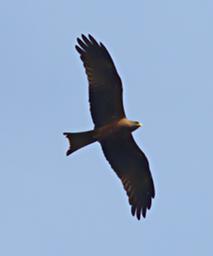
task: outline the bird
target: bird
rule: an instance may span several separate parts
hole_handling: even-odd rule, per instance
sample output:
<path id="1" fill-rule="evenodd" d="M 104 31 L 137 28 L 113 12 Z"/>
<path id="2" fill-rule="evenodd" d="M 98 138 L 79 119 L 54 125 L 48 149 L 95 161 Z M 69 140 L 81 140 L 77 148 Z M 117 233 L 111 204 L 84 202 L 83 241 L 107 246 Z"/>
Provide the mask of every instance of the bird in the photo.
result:
<path id="1" fill-rule="evenodd" d="M 120 179 L 127 194 L 129 203 L 131 207 L 131 214 L 140 220 L 141 216 L 146 217 L 147 209 L 151 209 L 152 200 L 155 196 L 155 191 L 153 179 L 151 174 L 149 162 L 146 156 L 136 143 L 131 133 L 143 125 L 137 121 L 132 121 L 127 118 L 124 110 L 123 101 L 123 91 L 122 82 L 111 57 L 107 49 L 102 42 L 98 43 L 94 37 L 90 34 L 86 35 L 82 34 L 77 39 L 76 49 L 79 54 L 84 66 L 89 85 L 89 95 L 90 111 L 94 125 L 94 129 L 82 132 L 67 132 L 63 133 L 69 141 L 69 148 L 66 153 L 67 156 L 91 143 L 99 142 L 101 146 L 104 155 L 115 172 Z"/>

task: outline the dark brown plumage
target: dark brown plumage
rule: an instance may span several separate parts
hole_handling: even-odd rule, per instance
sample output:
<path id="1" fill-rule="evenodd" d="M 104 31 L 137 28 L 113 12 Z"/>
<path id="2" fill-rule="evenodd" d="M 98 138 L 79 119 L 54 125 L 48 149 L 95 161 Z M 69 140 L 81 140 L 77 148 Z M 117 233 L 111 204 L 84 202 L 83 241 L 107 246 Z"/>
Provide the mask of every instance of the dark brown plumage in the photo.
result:
<path id="1" fill-rule="evenodd" d="M 125 115 L 122 97 L 122 84 L 112 59 L 105 46 L 101 43 L 100 44 L 90 35 L 87 37 L 82 34 L 82 39 L 77 39 L 78 44 L 76 48 L 84 65 L 89 83 L 89 97 L 91 114 L 95 126 L 95 130 L 79 133 L 64 133 L 69 140 L 70 144 L 70 148 L 67 152 L 68 155 L 80 148 L 96 141 L 100 142 L 103 151 L 106 158 L 109 162 L 111 166 L 121 180 L 129 198 L 129 202 L 131 206 L 132 216 L 136 215 L 139 220 L 141 216 L 145 217 L 147 209 L 150 209 L 152 199 L 155 195 L 154 186 L 150 170 L 148 161 L 145 155 L 135 142 L 131 133 L 140 126 L 140 123 L 128 120 Z"/>

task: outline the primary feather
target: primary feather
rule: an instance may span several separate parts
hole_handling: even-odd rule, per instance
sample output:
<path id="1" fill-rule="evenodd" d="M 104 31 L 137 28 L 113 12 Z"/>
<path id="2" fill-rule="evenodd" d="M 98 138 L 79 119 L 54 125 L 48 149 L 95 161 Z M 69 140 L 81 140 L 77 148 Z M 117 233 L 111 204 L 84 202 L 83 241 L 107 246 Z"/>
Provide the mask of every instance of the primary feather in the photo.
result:
<path id="1" fill-rule="evenodd" d="M 111 57 L 104 45 L 102 43 L 98 44 L 97 42 L 90 34 L 88 39 L 83 34 L 81 39 L 77 39 L 78 44 L 80 44 L 76 46 L 76 49 L 79 53 L 84 65 L 89 83 L 89 95 L 90 107 L 92 118 L 96 128 L 102 126 L 125 116 L 123 105 L 122 96 L 122 85 L 121 80 L 116 70 L 115 66 Z"/>

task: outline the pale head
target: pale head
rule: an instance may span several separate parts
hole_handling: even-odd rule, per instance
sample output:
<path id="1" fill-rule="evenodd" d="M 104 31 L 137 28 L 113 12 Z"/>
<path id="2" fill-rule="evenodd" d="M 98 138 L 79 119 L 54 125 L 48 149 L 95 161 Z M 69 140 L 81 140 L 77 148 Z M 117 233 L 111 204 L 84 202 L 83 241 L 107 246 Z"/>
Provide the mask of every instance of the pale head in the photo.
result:
<path id="1" fill-rule="evenodd" d="M 133 131 L 142 126 L 142 124 L 141 123 L 137 121 L 132 121 L 127 119 L 127 118 L 123 118 L 118 121 L 118 125 L 119 127 L 123 127 L 126 128 L 132 132 Z"/>
<path id="2" fill-rule="evenodd" d="M 142 126 L 142 123 L 141 123 L 137 121 L 130 121 L 131 131 L 133 131 L 137 129 Z"/>

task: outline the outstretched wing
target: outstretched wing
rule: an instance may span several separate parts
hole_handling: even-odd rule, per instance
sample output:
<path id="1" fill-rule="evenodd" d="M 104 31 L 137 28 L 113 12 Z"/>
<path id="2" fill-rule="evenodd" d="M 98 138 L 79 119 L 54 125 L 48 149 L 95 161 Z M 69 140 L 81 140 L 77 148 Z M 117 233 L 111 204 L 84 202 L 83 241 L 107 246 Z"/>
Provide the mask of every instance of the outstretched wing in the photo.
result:
<path id="1" fill-rule="evenodd" d="M 148 161 L 144 153 L 140 149 L 137 145 L 130 133 L 127 137 L 113 136 L 109 137 L 103 141 L 101 143 L 102 148 L 105 156 L 116 173 L 121 180 L 129 198 L 129 202 L 131 206 L 131 210 L 133 217 L 135 214 L 139 220 L 142 214 L 145 219 L 147 209 L 150 209 L 151 205 L 151 201 L 155 194 L 154 186 L 150 170 Z"/>
<path id="2" fill-rule="evenodd" d="M 111 57 L 104 45 L 102 43 L 98 44 L 96 40 L 90 35 L 87 37 L 82 34 L 82 39 L 77 38 L 78 45 L 76 45 L 76 49 L 79 53 L 84 65 L 89 83 L 89 94 L 90 108 L 93 121 L 96 127 L 100 127 L 117 119 L 125 116 L 122 99 L 122 85 L 121 80 L 116 70 L 115 66 Z"/>

